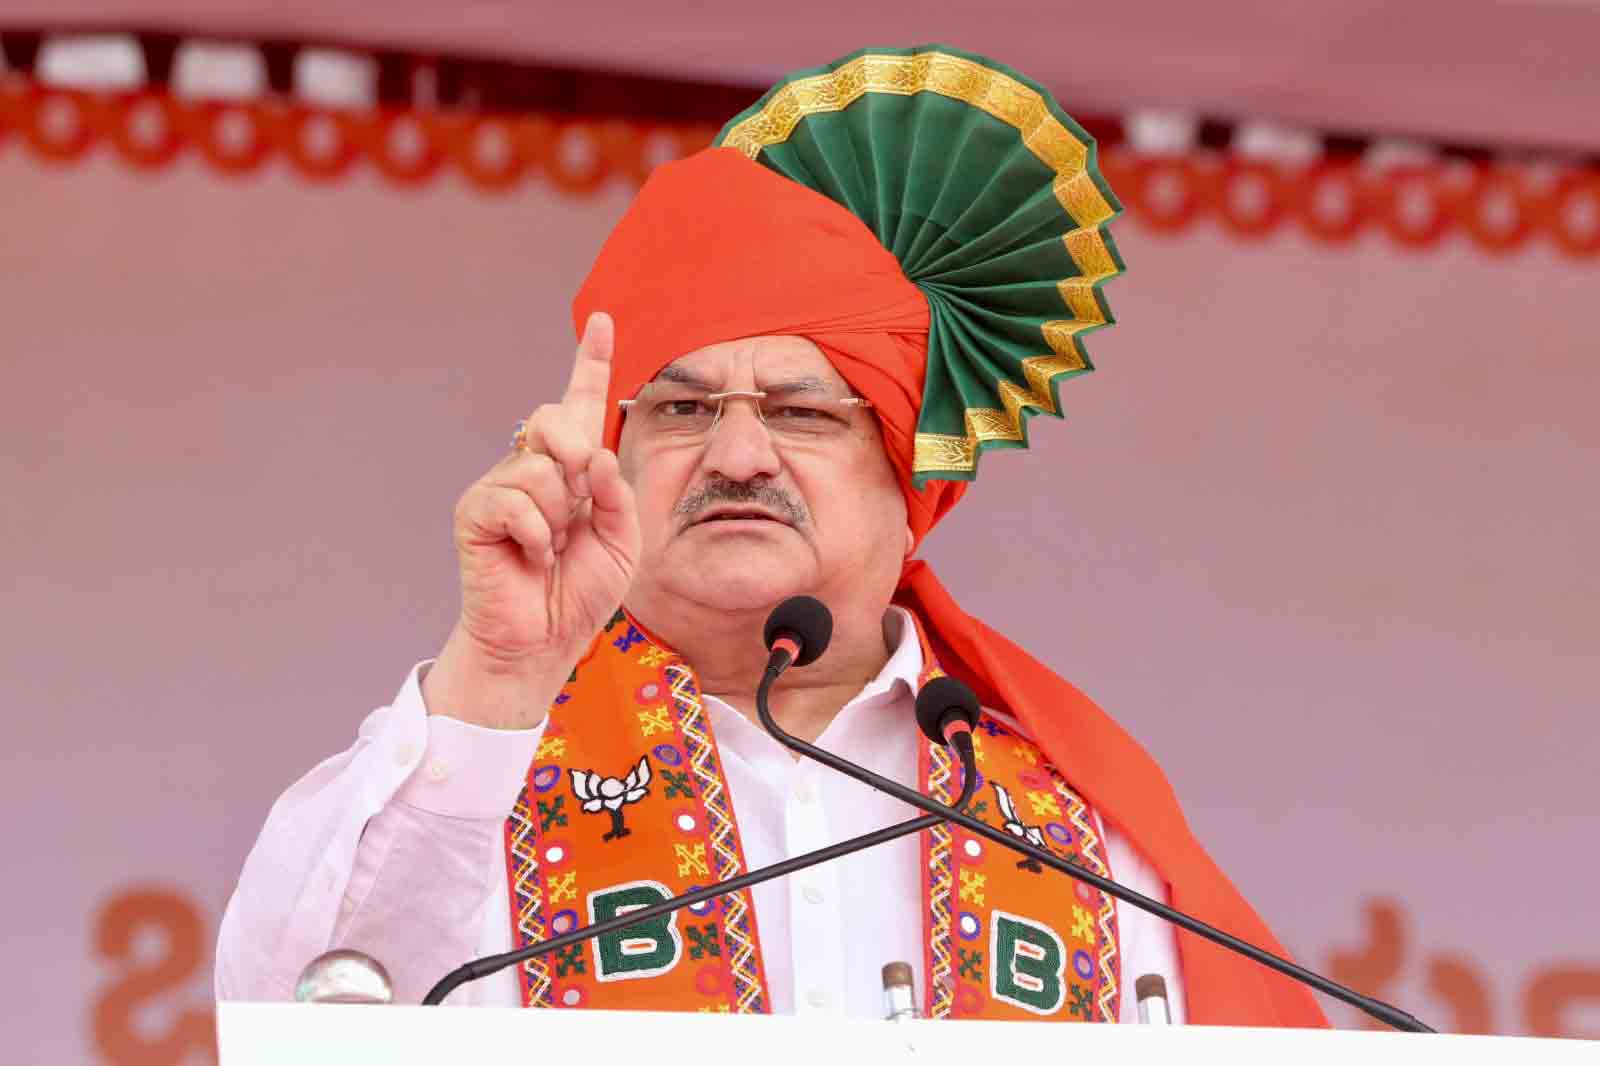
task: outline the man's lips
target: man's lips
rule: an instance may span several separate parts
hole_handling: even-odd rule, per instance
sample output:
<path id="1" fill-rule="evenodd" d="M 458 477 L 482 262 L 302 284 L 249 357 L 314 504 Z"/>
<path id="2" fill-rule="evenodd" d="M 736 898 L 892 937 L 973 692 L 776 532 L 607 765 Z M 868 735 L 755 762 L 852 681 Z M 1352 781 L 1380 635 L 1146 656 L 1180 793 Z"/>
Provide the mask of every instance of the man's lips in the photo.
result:
<path id="1" fill-rule="evenodd" d="M 693 519 L 689 525 L 693 526 L 717 522 L 736 521 L 769 521 L 784 525 L 790 524 L 785 517 L 757 506 L 742 504 L 740 505 L 719 505 L 707 509 Z"/>

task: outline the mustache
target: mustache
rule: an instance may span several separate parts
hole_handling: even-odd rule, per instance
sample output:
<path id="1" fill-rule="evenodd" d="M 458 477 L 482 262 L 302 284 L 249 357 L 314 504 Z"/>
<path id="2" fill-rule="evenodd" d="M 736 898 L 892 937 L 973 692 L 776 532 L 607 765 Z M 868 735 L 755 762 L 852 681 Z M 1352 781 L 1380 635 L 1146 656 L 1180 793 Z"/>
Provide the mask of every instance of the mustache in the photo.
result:
<path id="1" fill-rule="evenodd" d="M 688 524 L 705 509 L 721 503 L 755 504 L 780 514 L 793 526 L 800 528 L 808 522 L 808 514 L 804 505 L 773 485 L 759 482 L 740 482 L 717 477 L 706 482 L 693 492 L 681 499 L 674 509 L 674 513 Z"/>

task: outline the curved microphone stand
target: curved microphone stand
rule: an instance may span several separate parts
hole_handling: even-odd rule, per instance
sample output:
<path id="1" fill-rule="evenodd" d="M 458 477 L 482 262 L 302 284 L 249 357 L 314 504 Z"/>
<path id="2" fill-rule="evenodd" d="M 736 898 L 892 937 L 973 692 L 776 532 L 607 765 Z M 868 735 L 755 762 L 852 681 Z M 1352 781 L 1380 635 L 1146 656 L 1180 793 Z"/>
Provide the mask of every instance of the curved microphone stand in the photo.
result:
<path id="1" fill-rule="evenodd" d="M 1088 870 L 1070 864 L 1046 849 L 1038 848 L 969 815 L 963 810 L 949 808 L 914 790 L 850 762 L 784 731 L 773 718 L 768 704 L 771 686 L 783 670 L 769 667 L 757 689 L 757 712 L 766 731 L 786 747 L 941 819 L 954 823 L 973 833 L 1088 884 L 1113 897 L 1174 924 L 1212 942 L 1239 953 L 1267 967 L 1359 1009 L 1398 1030 L 1431 1033 L 1436 1031 L 1403 1010 L 1364 995 Z"/>

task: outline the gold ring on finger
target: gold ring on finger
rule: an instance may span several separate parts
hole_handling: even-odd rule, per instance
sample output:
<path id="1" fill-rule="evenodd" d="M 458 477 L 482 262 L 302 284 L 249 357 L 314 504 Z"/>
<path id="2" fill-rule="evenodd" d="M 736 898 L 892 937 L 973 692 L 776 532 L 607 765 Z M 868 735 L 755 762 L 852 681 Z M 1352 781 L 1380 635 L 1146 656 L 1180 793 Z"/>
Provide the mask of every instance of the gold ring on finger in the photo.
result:
<path id="1" fill-rule="evenodd" d="M 530 450 L 528 443 L 528 428 L 530 419 L 523 419 L 517 423 L 511 443 L 513 451 L 526 452 Z"/>

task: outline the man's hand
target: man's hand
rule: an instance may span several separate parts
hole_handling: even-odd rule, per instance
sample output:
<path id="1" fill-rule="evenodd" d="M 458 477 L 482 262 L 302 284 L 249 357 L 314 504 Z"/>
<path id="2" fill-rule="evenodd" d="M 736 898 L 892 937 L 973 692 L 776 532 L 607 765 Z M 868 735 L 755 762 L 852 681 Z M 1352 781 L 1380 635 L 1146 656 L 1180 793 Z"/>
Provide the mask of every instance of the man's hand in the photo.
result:
<path id="1" fill-rule="evenodd" d="M 495 728 L 527 728 L 538 724 L 575 665 L 628 591 L 640 554 L 640 532 L 632 489 L 622 478 L 615 453 L 601 447 L 613 343 L 613 324 L 608 315 L 594 314 L 586 324 L 565 395 L 559 403 L 540 406 L 525 426 L 526 449 L 513 453 L 465 491 L 455 508 L 454 529 L 462 592 L 461 614 L 440 656 L 424 681 L 424 696 L 428 711 Z"/>

